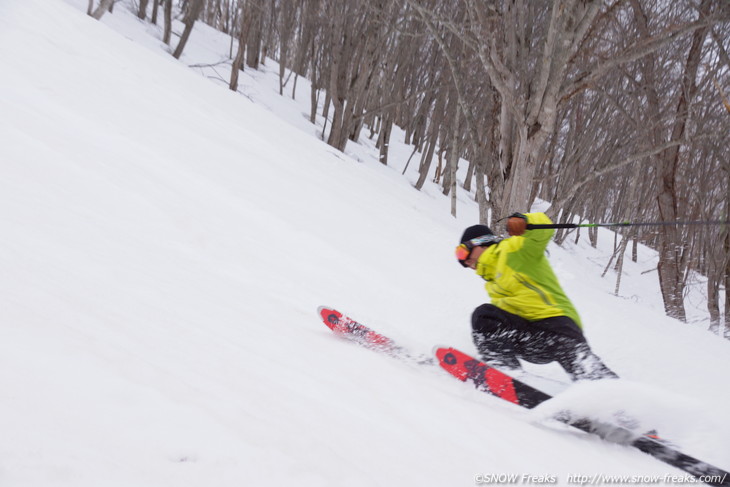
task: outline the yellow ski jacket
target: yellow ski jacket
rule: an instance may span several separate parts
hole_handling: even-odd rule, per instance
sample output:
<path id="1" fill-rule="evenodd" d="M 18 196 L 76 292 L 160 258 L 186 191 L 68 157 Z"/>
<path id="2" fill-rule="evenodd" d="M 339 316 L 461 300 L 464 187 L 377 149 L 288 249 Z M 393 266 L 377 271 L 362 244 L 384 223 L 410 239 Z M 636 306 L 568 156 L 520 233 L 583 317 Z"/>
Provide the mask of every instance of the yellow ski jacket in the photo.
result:
<path id="1" fill-rule="evenodd" d="M 554 234 L 554 229 L 535 229 L 526 231 L 523 236 L 512 236 L 486 248 L 479 258 L 476 269 L 477 274 L 486 280 L 486 289 L 494 305 L 508 312 L 522 317 L 529 321 L 535 321 L 557 316 L 567 316 L 574 320 L 578 326 L 582 327 L 579 315 L 561 287 L 545 255 L 545 248 Z M 530 213 L 525 215 L 529 224 L 548 224 L 553 222 L 543 213 Z"/>

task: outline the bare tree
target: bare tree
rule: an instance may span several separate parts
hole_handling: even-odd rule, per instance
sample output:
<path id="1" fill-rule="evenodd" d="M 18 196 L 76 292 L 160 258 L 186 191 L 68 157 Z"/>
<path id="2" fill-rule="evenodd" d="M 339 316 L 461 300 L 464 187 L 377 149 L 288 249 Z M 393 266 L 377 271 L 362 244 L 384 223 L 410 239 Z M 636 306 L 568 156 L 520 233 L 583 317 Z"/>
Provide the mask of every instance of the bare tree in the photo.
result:
<path id="1" fill-rule="evenodd" d="M 144 20 L 146 17 L 147 9 L 149 0 L 139 0 L 138 17 L 139 19 Z M 153 3 L 156 3 L 156 0 L 153 0 Z"/>
<path id="2" fill-rule="evenodd" d="M 730 128 L 730 58 L 730 3 L 722 0 L 600 0 L 459 0 L 188 0 L 182 4 L 186 29 L 177 48 L 181 50 L 199 13 L 208 24 L 231 33 L 239 45 L 233 61 L 230 86 L 235 91 L 243 65 L 256 69 L 268 55 L 279 56 L 279 93 L 293 75 L 292 97 L 299 75 L 311 80 L 311 122 L 320 112 L 325 121 L 321 137 L 341 151 L 367 127 L 380 152 L 379 161 L 386 165 L 393 126 L 400 126 L 413 147 L 411 158 L 419 160 L 417 190 L 432 180 L 455 198 L 457 160 L 466 159 L 463 187 L 475 193 L 481 222 L 489 224 L 512 211 L 527 211 L 537 197 L 551 202 L 551 215 L 562 220 L 601 221 L 707 219 L 727 218 L 730 201 L 729 146 L 723 141 Z M 719 331 L 722 285 L 729 303 L 730 239 L 721 227 L 691 232 L 684 227 L 622 232 L 614 242 L 614 254 L 605 267 L 616 272 L 615 292 L 619 293 L 625 252 L 642 242 L 658 250 L 661 257 L 658 272 L 668 315 L 684 319 L 683 298 L 693 271 L 708 275 L 708 305 L 713 329 Z M 171 0 L 164 0 L 169 43 Z M 725 306 L 726 330 L 730 330 L 730 306 Z M 590 229 L 588 238 L 595 246 L 599 233 Z M 569 234 L 561 230 L 556 237 L 563 242 Z M 433 159 L 439 161 L 434 179 Z"/>
<path id="3" fill-rule="evenodd" d="M 179 59 L 191 34 L 196 21 L 205 4 L 205 0 L 189 0 L 186 5 L 186 11 L 183 23 L 184 23 L 184 29 L 173 55 L 177 59 Z"/>
<path id="4" fill-rule="evenodd" d="M 291 38 L 295 31 L 295 24 L 297 16 L 297 5 L 294 0 L 282 0 L 280 7 L 282 11 L 279 17 L 278 29 L 279 33 L 279 81 L 280 95 L 284 95 L 284 90 L 286 71 L 287 66 L 289 62 L 289 56 L 291 49 Z"/>
<path id="5" fill-rule="evenodd" d="M 233 61 L 231 71 L 231 78 L 229 84 L 229 88 L 235 92 L 238 88 L 238 82 L 239 72 L 243 69 L 244 57 L 249 30 L 253 16 L 251 14 L 252 5 L 248 0 L 243 0 L 238 3 L 240 25 L 238 28 L 238 45 L 236 55 Z"/>
<path id="6" fill-rule="evenodd" d="M 170 45 L 172 28 L 172 0 L 164 0 L 164 25 L 163 42 L 168 45 Z"/>
<path id="7" fill-rule="evenodd" d="M 245 57 L 246 65 L 256 70 L 262 60 L 262 49 L 264 25 L 264 8 L 266 4 L 266 0 L 247 0 L 248 9 L 247 10 L 249 16 L 246 40 L 246 53 Z"/>
<path id="8" fill-rule="evenodd" d="M 161 4 L 162 0 L 153 0 L 153 6 L 150 23 L 157 25 L 159 6 Z"/>
<path id="9" fill-rule="evenodd" d="M 111 11 L 115 0 L 100 0 L 100 2 L 96 9 L 91 14 L 92 17 L 97 20 L 100 20 L 103 15 L 108 11 Z M 90 0 L 89 7 L 91 7 L 94 1 Z"/>

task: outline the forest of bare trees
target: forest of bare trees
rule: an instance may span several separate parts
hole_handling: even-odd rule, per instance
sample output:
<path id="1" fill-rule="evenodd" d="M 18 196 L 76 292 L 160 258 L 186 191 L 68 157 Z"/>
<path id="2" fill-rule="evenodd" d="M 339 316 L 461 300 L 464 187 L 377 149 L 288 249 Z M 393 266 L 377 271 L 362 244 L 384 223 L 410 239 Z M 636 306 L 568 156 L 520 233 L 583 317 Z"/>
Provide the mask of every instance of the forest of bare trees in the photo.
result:
<path id="1" fill-rule="evenodd" d="M 467 164 L 463 186 L 477 196 L 482 223 L 490 224 L 515 211 L 527 211 L 538 197 L 551 203 L 550 216 L 561 221 L 727 221 L 730 198 L 730 1 L 724 0 L 184 0 L 136 0 L 140 18 L 158 23 L 158 7 L 164 11 L 165 40 L 178 58 L 196 21 L 204 22 L 232 37 L 230 89 L 237 90 L 239 70 L 255 69 L 269 57 L 280 62 L 280 94 L 294 96 L 299 76 L 311 80 L 311 121 L 319 114 L 328 121 L 321 135 L 332 146 L 343 151 L 347 143 L 367 136 L 377 141 L 381 163 L 388 164 L 389 141 L 394 124 L 404 130 L 420 175 L 415 187 L 420 190 L 433 172 L 445 195 L 455 191 L 457 163 Z M 658 276 L 667 315 L 686 321 L 684 298 L 689 281 L 698 273 L 706 277 L 711 331 L 718 333 L 724 323 L 725 337 L 730 339 L 730 307 L 719 304 L 730 301 L 730 235 L 726 224 L 625 227 L 614 244 L 616 251 L 609 264 L 617 269 L 617 294 L 625 254 L 636 260 L 636 243 L 645 243 L 659 252 Z M 89 1 L 89 13 L 99 19 L 114 1 L 102 0 L 96 8 Z M 558 241 L 580 236 L 560 231 Z M 587 237 L 594 243 L 598 234 L 589 230 Z M 171 29 L 173 14 L 181 24 Z"/>

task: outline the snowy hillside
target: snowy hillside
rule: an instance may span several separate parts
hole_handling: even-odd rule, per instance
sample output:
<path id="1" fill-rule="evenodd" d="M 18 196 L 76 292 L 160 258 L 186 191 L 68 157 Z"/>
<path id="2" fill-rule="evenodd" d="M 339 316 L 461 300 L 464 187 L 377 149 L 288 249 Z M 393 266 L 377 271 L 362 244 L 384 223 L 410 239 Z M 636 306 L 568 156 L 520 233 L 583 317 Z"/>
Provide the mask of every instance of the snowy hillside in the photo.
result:
<path id="1" fill-rule="evenodd" d="M 552 411 L 565 408 L 608 419 L 619 411 L 660 432 L 685 451 L 730 470 L 727 373 L 730 369 L 730 343 L 704 331 L 702 299 L 695 297 L 690 311 L 697 324 L 686 325 L 664 317 L 654 272 L 654 253 L 642 248 L 639 264 L 628 263 L 620 297 L 613 297 L 614 276 L 599 277 L 611 252 L 612 236 L 603 233 L 598 250 L 583 242 L 549 247 L 554 268 L 582 316 L 589 342 L 623 380 L 575 386 L 542 408 L 529 413 L 464 386 L 438 369 L 400 362 L 338 339 L 318 321 L 317 305 L 332 305 L 422 354 L 441 343 L 472 352 L 469 323 L 471 310 L 486 299 L 480 279 L 454 263 L 453 249 L 463 228 L 475 222 L 477 211 L 469 195 L 460 194 L 457 220 L 449 215 L 449 201 L 433 186 L 418 193 L 400 173 L 410 151 L 402 145 L 393 148 L 392 167 L 380 166 L 370 140 L 350 144 L 345 155 L 324 144 L 306 118 L 307 102 L 277 96 L 276 66 L 245 75 L 240 95 L 226 89 L 227 68 L 192 69 L 185 65 L 218 63 L 228 52 L 228 39 L 199 22 L 181 63 L 163 51 L 158 30 L 134 17 L 122 2 L 99 23 L 86 15 L 84 0 L 4 0 L 0 12 L 0 486 L 471 486 L 485 474 L 554 475 L 554 485 L 569 485 L 569 475 L 679 475 L 683 473 L 637 451 L 568 430 L 548 418 Z M 553 364 L 530 369 L 563 381 L 565 374 Z M 297 92 L 309 99 L 303 83 Z"/>

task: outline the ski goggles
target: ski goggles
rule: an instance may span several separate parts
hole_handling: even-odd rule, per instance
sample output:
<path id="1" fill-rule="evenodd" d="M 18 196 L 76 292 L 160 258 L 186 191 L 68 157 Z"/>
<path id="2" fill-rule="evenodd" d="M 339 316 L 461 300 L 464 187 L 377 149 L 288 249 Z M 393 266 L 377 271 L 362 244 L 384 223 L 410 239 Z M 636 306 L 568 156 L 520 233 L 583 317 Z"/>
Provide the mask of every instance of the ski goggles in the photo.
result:
<path id="1" fill-rule="evenodd" d="M 457 259 L 463 267 L 468 267 L 466 262 L 475 247 L 482 246 L 487 246 L 500 242 L 501 238 L 495 235 L 486 235 L 465 242 L 456 247 L 455 254 Z"/>

